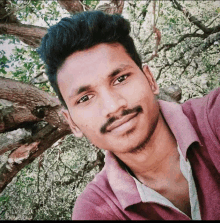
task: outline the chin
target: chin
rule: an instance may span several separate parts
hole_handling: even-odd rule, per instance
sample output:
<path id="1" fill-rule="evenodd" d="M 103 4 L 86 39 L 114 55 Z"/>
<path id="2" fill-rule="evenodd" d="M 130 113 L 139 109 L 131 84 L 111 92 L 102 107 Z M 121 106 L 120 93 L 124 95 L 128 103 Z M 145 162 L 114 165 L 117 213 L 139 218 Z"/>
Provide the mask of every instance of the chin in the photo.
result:
<path id="1" fill-rule="evenodd" d="M 129 144 L 126 150 L 127 150 L 127 152 L 135 154 L 139 153 L 144 150 L 145 150 L 146 146 L 152 138 L 155 132 L 155 130 L 157 126 L 159 118 L 159 114 L 154 121 L 148 126 L 151 126 L 147 129 L 143 128 L 140 128 L 141 130 L 135 134 L 135 132 L 134 130 L 132 133 L 132 131 L 127 134 L 134 134 L 134 135 L 131 137 L 135 139 L 132 142 L 132 138 L 130 141 L 129 139 Z M 135 142 L 137 138 L 139 138 L 138 142 Z M 145 133 L 144 135 L 142 134 Z"/>

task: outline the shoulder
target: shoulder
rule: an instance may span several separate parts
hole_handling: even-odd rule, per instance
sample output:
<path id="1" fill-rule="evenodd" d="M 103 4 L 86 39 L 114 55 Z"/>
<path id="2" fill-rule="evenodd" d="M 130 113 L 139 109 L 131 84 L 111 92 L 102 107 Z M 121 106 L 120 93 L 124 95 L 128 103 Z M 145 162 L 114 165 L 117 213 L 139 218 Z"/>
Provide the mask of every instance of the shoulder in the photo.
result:
<path id="1" fill-rule="evenodd" d="M 182 106 L 185 108 L 189 108 L 189 107 L 193 108 L 194 106 L 192 105 L 194 105 L 205 108 L 209 109 L 216 108 L 220 108 L 219 106 L 220 98 L 220 88 L 218 88 L 212 91 L 208 94 L 204 96 L 205 97 L 191 99 L 183 103 Z"/>
<path id="2" fill-rule="evenodd" d="M 72 220 L 119 220 L 118 216 L 117 215 L 114 210 L 114 203 L 112 200 L 112 192 L 108 182 L 105 170 L 104 169 L 98 174 L 97 174 L 93 181 L 88 184 L 85 189 L 82 193 L 77 199 L 74 208 L 72 216 Z"/>
<path id="3" fill-rule="evenodd" d="M 212 132 L 220 141 L 220 88 L 217 89 L 212 91 L 207 95 L 201 98 L 191 99 L 182 104 L 182 107 L 183 111 L 187 116 L 192 123 L 192 124 L 196 126 L 202 130 Z"/>

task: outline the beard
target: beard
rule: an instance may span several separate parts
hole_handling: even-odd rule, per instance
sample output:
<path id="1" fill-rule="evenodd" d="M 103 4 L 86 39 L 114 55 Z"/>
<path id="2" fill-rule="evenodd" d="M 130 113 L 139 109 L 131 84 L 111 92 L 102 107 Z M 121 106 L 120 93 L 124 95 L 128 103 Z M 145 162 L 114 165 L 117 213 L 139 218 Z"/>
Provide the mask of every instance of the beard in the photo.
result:
<path id="1" fill-rule="evenodd" d="M 129 153 L 133 154 L 137 154 L 144 150 L 145 150 L 146 145 L 147 145 L 151 138 L 155 130 L 158 123 L 159 117 L 159 115 L 158 115 L 155 120 L 151 126 L 150 130 L 146 138 L 142 141 L 135 147 L 133 147 L 128 150 L 129 152 Z"/>

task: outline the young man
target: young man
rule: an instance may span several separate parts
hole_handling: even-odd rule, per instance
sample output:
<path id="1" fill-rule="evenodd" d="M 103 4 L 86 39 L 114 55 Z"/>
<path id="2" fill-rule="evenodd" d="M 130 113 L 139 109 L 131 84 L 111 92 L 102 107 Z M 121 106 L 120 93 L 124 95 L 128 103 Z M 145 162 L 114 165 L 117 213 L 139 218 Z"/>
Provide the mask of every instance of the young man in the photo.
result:
<path id="1" fill-rule="evenodd" d="M 39 52 L 46 63 L 48 76 L 51 83 L 65 107 L 63 114 L 71 127 L 73 134 L 77 137 L 85 136 L 98 147 L 106 150 L 105 167 L 86 188 L 77 200 L 74 209 L 72 219 L 111 220 L 127 219 L 136 220 L 150 219 L 155 220 L 163 219 L 176 220 L 203 219 L 220 219 L 220 161 L 220 89 L 213 91 L 204 98 L 190 100 L 180 105 L 175 103 L 157 100 L 155 96 L 160 92 L 152 74 L 147 66 L 142 67 L 140 58 L 129 35 L 130 29 L 129 22 L 119 15 L 108 15 L 98 11 L 80 13 L 68 18 L 64 18 L 57 24 L 49 29 L 42 42 Z"/>

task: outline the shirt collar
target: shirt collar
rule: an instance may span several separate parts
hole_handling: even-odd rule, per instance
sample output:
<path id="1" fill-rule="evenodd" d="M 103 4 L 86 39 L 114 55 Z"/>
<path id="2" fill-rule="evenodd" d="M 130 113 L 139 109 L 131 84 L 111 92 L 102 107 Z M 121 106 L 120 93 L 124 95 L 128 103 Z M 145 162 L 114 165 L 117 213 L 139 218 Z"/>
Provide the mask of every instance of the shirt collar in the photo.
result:
<path id="1" fill-rule="evenodd" d="M 160 100 L 158 100 L 161 112 L 167 123 L 174 135 L 179 145 L 185 160 L 187 160 L 187 150 L 189 147 L 193 142 L 198 142 L 201 146 L 201 143 L 197 134 L 195 130 L 187 117 L 183 112 L 182 107 L 181 105 L 173 102 L 169 102 Z"/>
<path id="2" fill-rule="evenodd" d="M 141 198 L 137 189 L 136 184 L 134 180 L 127 172 L 122 162 L 110 151 L 106 151 L 105 162 L 106 172 L 109 183 L 113 191 L 120 203 L 124 210 L 128 206 L 141 202 Z M 186 155 L 188 147 L 194 142 L 196 141 L 201 144 L 199 139 L 193 127 L 188 119 L 183 112 L 181 105 L 176 103 L 158 100 L 161 112 L 174 135 L 177 140 L 183 155 L 186 161 Z"/>
<path id="3" fill-rule="evenodd" d="M 119 160 L 112 152 L 108 151 L 106 151 L 105 160 L 106 173 L 110 186 L 120 203 L 123 208 L 124 209 L 129 206 L 141 202 L 141 199 L 134 180 L 127 172 L 125 168 L 125 166 L 122 161 Z"/>

